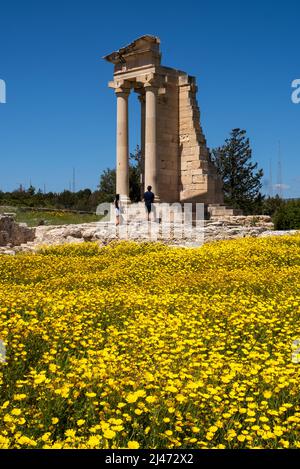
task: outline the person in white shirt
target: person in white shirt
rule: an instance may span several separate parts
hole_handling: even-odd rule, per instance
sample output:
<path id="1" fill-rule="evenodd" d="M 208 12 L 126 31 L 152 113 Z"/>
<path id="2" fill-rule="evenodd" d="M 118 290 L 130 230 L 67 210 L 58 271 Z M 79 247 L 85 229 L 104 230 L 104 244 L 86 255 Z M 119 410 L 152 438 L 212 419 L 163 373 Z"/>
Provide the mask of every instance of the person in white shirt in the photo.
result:
<path id="1" fill-rule="evenodd" d="M 119 194 L 116 194 L 115 201 L 114 199 L 115 210 L 116 222 L 116 226 L 120 224 L 120 198 Z"/>

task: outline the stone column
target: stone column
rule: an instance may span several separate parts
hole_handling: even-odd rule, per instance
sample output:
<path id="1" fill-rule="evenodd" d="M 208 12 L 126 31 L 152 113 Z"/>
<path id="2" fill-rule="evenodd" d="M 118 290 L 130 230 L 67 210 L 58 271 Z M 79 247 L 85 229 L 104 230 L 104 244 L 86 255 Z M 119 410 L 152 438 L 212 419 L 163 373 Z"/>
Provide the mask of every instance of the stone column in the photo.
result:
<path id="1" fill-rule="evenodd" d="M 145 120 L 145 184 L 145 191 L 148 185 L 152 185 L 152 190 L 155 195 L 155 202 L 159 202 L 158 173 L 157 148 L 157 134 L 156 130 L 157 122 L 157 118 L 156 114 L 157 110 L 157 88 L 149 84 L 145 84 L 146 101 Z"/>
<path id="2" fill-rule="evenodd" d="M 141 196 L 142 198 L 144 192 L 145 178 L 145 95 L 143 94 L 139 94 L 138 98 L 141 104 L 141 182 Z"/>
<path id="3" fill-rule="evenodd" d="M 116 166 L 116 193 L 120 195 L 120 200 L 124 203 L 130 203 L 129 194 L 129 155 L 128 132 L 128 98 L 130 89 L 116 88 L 117 104 L 117 127 L 116 150 L 117 157 Z"/>

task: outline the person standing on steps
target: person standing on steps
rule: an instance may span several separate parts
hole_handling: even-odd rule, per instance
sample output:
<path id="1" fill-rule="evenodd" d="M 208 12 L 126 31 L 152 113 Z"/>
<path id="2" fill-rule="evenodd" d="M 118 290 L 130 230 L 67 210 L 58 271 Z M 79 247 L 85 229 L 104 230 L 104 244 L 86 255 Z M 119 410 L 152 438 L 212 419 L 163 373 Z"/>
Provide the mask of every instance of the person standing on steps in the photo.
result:
<path id="1" fill-rule="evenodd" d="M 155 195 L 152 191 L 152 186 L 148 185 L 147 190 L 144 194 L 143 199 L 144 197 L 145 206 L 147 215 L 147 219 L 148 221 L 150 220 L 150 216 L 152 209 L 152 205 L 154 202 Z"/>
<path id="2" fill-rule="evenodd" d="M 120 195 L 118 194 L 116 194 L 114 202 L 115 209 L 116 225 L 117 227 L 120 223 Z"/>

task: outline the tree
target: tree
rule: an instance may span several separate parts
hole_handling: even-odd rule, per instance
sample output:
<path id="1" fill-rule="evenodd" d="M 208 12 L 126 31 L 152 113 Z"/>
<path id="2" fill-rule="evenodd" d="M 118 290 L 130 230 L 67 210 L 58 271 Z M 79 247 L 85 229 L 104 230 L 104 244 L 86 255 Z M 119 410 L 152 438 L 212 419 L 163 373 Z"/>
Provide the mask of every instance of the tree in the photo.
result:
<path id="1" fill-rule="evenodd" d="M 98 187 L 99 189 L 99 200 L 98 198 L 99 203 L 104 202 L 112 202 L 114 199 L 116 192 L 116 170 L 114 169 L 106 168 L 108 169 L 104 170 L 100 177 L 100 182 Z"/>
<path id="2" fill-rule="evenodd" d="M 75 194 L 76 198 L 75 197 L 75 202 L 74 209 L 82 211 L 89 211 L 90 209 L 90 201 L 92 192 L 89 188 L 85 188 L 87 189 L 77 191 Z"/>
<path id="3" fill-rule="evenodd" d="M 212 151 L 212 160 L 216 167 L 218 172 L 222 176 L 225 202 L 235 208 L 240 208 L 246 213 L 260 212 L 264 197 L 261 193 L 263 172 L 262 168 L 257 170 L 258 164 L 252 162 L 252 152 L 249 140 L 246 136 L 246 131 L 236 128 L 231 131 L 230 138 L 226 139 L 224 145 Z"/>
<path id="4" fill-rule="evenodd" d="M 281 205 L 277 209 L 273 217 L 274 227 L 277 230 L 285 230 L 300 229 L 300 200 L 290 200 L 286 201 L 283 201 Z"/>
<path id="5" fill-rule="evenodd" d="M 139 202 L 141 199 L 142 183 L 141 185 L 142 165 L 142 154 L 141 150 L 138 144 L 134 152 L 130 153 L 129 162 L 129 196 L 132 202 Z"/>
<path id="6" fill-rule="evenodd" d="M 28 189 L 27 188 L 27 192 L 30 196 L 34 196 L 36 194 L 36 190 L 34 186 L 30 185 Z"/>
<path id="7" fill-rule="evenodd" d="M 273 216 L 275 213 L 284 203 L 283 199 L 279 197 L 279 195 L 274 196 L 276 197 L 271 197 L 265 198 L 263 202 L 262 213 L 263 214 L 271 216 Z"/>
<path id="8" fill-rule="evenodd" d="M 63 208 L 72 209 L 74 206 L 74 202 L 75 204 L 76 197 L 75 193 L 74 193 L 69 190 L 64 190 L 63 192 L 58 194 L 57 199 L 57 206 L 61 208 Z"/>

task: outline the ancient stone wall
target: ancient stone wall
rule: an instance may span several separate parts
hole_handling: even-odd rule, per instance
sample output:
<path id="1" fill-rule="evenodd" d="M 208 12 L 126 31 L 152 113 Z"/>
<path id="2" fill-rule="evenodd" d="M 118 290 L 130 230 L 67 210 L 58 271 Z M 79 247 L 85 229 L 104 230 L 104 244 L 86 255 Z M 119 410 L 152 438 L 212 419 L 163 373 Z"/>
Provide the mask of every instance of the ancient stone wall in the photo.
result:
<path id="1" fill-rule="evenodd" d="M 158 95 L 157 132 L 157 147 L 159 174 L 158 176 L 160 196 L 160 201 L 167 201 L 171 203 L 179 201 L 179 161 L 178 157 L 179 133 L 179 114 L 178 109 L 179 105 L 178 82 L 178 75 L 171 72 L 167 77 L 167 81 L 163 94 Z"/>
<path id="2" fill-rule="evenodd" d="M 5 246 L 9 245 L 13 246 L 17 246 L 34 240 L 35 236 L 35 228 L 28 228 L 27 224 L 19 223 L 15 223 L 13 216 L 4 215 L 4 216 L 0 215 L 0 246 Z"/>
<path id="3" fill-rule="evenodd" d="M 223 204 L 222 184 L 214 166 L 210 160 L 209 152 L 200 122 L 200 110 L 196 98 L 197 88 L 195 78 L 177 70 L 166 67 L 159 67 L 159 81 L 164 84 L 162 93 L 158 95 L 157 132 L 157 151 L 159 163 L 159 173 L 158 177 L 159 183 L 160 200 L 164 202 L 203 202 L 207 204 Z"/>
<path id="4" fill-rule="evenodd" d="M 211 163 L 205 137 L 200 122 L 200 110 L 196 99 L 197 88 L 195 78 L 182 73 L 179 77 L 179 150 L 180 172 L 180 201 L 192 201 L 203 202 L 209 204 L 223 204 L 223 196 L 220 179 L 213 164 Z"/>

